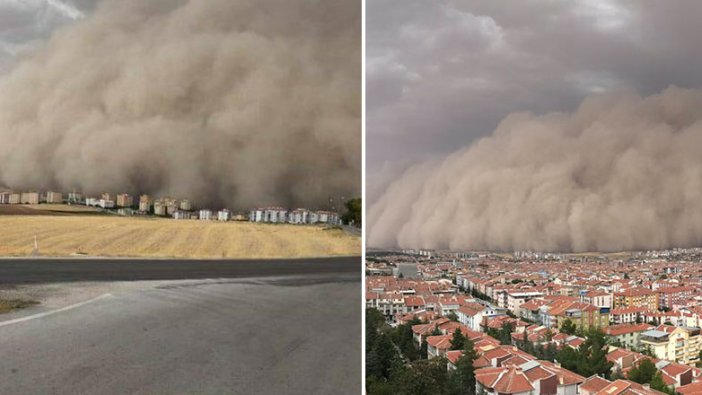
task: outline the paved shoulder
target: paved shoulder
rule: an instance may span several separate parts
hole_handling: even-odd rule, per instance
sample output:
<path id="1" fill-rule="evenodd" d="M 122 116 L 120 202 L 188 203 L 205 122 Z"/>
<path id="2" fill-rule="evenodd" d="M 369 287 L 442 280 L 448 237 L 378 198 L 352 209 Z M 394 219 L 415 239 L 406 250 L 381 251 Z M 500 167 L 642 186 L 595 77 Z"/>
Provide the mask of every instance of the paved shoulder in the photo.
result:
<path id="1" fill-rule="evenodd" d="M 357 273 L 360 279 L 362 268 L 361 257 L 332 257 L 324 258 L 255 260 L 153 260 L 103 259 L 0 259 L 0 284 L 20 284 L 80 281 L 113 281 L 227 278 L 344 273 Z"/>

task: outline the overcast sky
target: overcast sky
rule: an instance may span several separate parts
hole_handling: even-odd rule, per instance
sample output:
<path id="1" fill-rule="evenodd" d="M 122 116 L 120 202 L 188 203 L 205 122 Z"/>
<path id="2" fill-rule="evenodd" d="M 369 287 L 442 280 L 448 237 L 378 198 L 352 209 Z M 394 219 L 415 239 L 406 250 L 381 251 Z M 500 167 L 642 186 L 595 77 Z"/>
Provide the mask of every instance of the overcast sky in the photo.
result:
<path id="1" fill-rule="evenodd" d="M 574 110 L 586 94 L 614 89 L 633 89 L 645 95 L 657 92 L 672 84 L 685 87 L 702 86 L 702 53 L 699 49 L 702 26 L 697 21 L 702 13 L 702 1 L 529 1 L 459 0 L 451 1 L 407 0 L 367 0 L 367 167 L 369 199 L 373 200 L 387 183 L 387 176 L 403 166 L 429 158 L 441 157 L 468 145 L 477 138 L 491 133 L 500 120 L 513 111 L 545 112 Z"/>
<path id="2" fill-rule="evenodd" d="M 95 0 L 0 0 L 0 74 L 5 73 L 17 57 L 48 38 L 56 28 L 81 18 L 92 9 Z"/>

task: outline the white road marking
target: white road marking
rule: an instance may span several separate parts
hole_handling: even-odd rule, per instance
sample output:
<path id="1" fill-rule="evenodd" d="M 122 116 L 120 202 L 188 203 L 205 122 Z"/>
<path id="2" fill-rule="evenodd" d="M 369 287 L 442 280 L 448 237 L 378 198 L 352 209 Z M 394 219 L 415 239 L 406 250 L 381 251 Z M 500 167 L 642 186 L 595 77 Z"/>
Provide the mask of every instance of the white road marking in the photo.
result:
<path id="1" fill-rule="evenodd" d="M 71 305 L 58 309 L 40 313 L 32 315 L 11 320 L 5 321 L 0 322 L 0 327 L 6 326 L 27 321 L 48 316 L 58 313 L 63 312 L 77 308 L 97 301 L 103 299 L 114 296 L 110 293 L 106 293 L 92 299 Z"/>

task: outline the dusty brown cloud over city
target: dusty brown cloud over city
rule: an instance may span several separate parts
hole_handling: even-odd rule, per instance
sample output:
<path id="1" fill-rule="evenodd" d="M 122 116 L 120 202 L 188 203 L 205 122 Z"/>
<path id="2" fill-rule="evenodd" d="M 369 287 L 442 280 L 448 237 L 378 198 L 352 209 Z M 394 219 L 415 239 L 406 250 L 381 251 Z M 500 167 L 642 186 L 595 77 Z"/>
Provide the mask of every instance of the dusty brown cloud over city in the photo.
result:
<path id="1" fill-rule="evenodd" d="M 367 34 L 367 225 L 369 246 L 469 250 L 609 251 L 698 245 L 702 244 L 702 159 L 696 152 L 702 145 L 702 125 L 699 121 L 702 53 L 696 49 L 701 27 L 692 20 L 702 12 L 702 3 L 613 0 L 581 2 L 458 0 L 431 2 L 419 0 L 379 0 L 368 3 Z"/>
<path id="2" fill-rule="evenodd" d="M 15 189 L 77 189 L 94 194 L 102 191 L 165 194 L 191 198 L 198 203 L 243 208 L 261 204 L 321 206 L 331 197 L 360 195 L 361 146 L 360 73 L 361 8 L 357 2 L 262 1 L 248 2 L 221 0 L 198 2 L 126 0 L 101 2 L 89 17 L 56 31 L 49 41 L 21 60 L 0 81 L 0 184 Z"/>
<path id="3" fill-rule="evenodd" d="M 612 251 L 663 248 L 674 246 L 699 246 L 702 242 L 702 157 L 698 149 L 702 146 L 702 91 L 672 87 L 646 98 L 627 91 L 589 96 L 574 113 L 554 113 L 538 116 L 527 113 L 515 113 L 505 118 L 491 136 L 484 138 L 444 159 L 425 163 L 410 168 L 392 184 L 370 209 L 368 215 L 369 245 L 462 250 Z"/>

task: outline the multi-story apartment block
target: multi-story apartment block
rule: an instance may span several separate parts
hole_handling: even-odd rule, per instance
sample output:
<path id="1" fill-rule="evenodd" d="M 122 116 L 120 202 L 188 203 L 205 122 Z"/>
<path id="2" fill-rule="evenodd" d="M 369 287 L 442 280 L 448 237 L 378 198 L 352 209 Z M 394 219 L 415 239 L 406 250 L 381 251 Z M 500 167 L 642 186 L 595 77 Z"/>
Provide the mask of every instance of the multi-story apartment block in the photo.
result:
<path id="1" fill-rule="evenodd" d="M 543 292 L 533 291 L 506 291 L 506 307 L 514 314 L 518 316 L 520 315 L 520 306 L 526 302 L 533 299 L 539 298 L 543 296 Z"/>
<path id="2" fill-rule="evenodd" d="M 39 204 L 39 193 L 37 192 L 22 192 L 20 198 L 20 203 L 23 204 Z"/>
<path id="3" fill-rule="evenodd" d="M 699 361 L 699 354 L 701 341 L 700 328 L 677 327 L 666 325 L 660 325 L 657 328 L 641 333 L 640 338 L 641 346 L 649 348 L 655 357 L 688 365 L 693 366 Z"/>
<path id="4" fill-rule="evenodd" d="M 49 204 L 61 204 L 63 201 L 63 197 L 62 193 L 58 192 L 49 191 L 46 195 L 46 202 Z"/>
<path id="5" fill-rule="evenodd" d="M 119 207 L 132 207 L 134 203 L 134 200 L 132 196 L 128 194 L 118 194 L 116 198 L 116 205 Z"/>
<path id="6" fill-rule="evenodd" d="M 601 290 L 593 290 L 583 294 L 581 297 L 581 301 L 588 303 L 600 308 L 612 308 L 612 294 L 608 292 Z"/>
<path id="7" fill-rule="evenodd" d="M 142 195 L 140 196 L 139 205 L 139 211 L 144 212 L 149 212 L 151 209 L 152 203 L 153 201 L 150 195 Z"/>
<path id="8" fill-rule="evenodd" d="M 503 314 L 504 310 L 488 304 L 487 305 L 483 305 L 476 303 L 469 303 L 460 307 L 456 312 L 459 322 L 474 331 L 482 331 L 482 323 L 488 318 L 499 314 Z"/>
<path id="9" fill-rule="evenodd" d="M 692 295 L 695 288 L 688 286 L 681 286 L 677 287 L 670 287 L 660 288 L 655 292 L 658 297 L 658 308 L 672 309 L 676 306 L 684 306 L 686 302 Z"/>
<path id="10" fill-rule="evenodd" d="M 657 294 L 649 289 L 641 288 L 633 288 L 623 291 L 614 293 L 613 306 L 614 308 L 631 307 L 644 307 L 650 310 L 658 310 L 658 299 Z"/>

